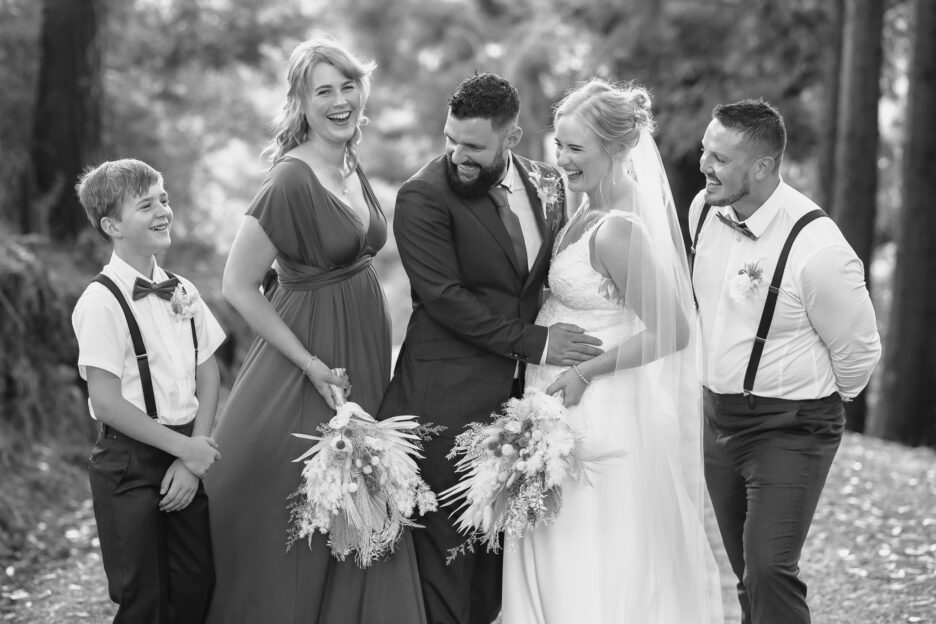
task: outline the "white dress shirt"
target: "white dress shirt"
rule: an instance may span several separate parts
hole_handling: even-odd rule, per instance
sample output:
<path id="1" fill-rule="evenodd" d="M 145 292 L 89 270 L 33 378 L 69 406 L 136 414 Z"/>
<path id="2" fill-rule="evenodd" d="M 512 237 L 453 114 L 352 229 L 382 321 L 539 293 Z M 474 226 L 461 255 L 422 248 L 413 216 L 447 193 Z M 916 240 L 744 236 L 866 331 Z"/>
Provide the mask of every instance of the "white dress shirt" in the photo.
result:
<path id="1" fill-rule="evenodd" d="M 500 183 L 507 191 L 510 208 L 517 216 L 519 220 L 527 254 L 528 271 L 532 268 L 542 245 L 543 240 L 527 193 L 519 172 L 514 165 L 512 156 L 508 154 L 507 160 L 508 166 L 504 177 Z M 548 351 L 549 333 L 547 329 L 547 339 L 540 360 L 540 365 L 545 364 Z M 519 362 L 515 371 L 515 378 L 518 374 Z"/>
<path id="2" fill-rule="evenodd" d="M 500 184 L 508 191 L 508 199 L 511 211 L 515 213 L 519 220 L 527 254 L 528 270 L 532 268 L 542 245 L 543 240 L 527 193 L 519 172 L 514 165 L 512 157 L 508 157 L 508 167 L 504 177 Z"/>
<path id="3" fill-rule="evenodd" d="M 865 283 L 863 265 L 832 219 L 820 218 L 805 226 L 794 243 L 781 282 L 777 305 L 753 387 L 754 395 L 795 400 L 817 399 L 837 392 L 844 398 L 854 397 L 865 387 L 882 351 L 875 315 Z M 739 221 L 732 207 L 712 207 L 696 242 L 693 281 L 701 319 L 703 347 L 703 384 L 719 394 L 737 394 L 743 391 L 743 381 L 771 279 L 783 244 L 796 220 L 818 206 L 781 180 L 776 190 L 760 208 L 744 222 L 757 239 L 752 240 L 719 221 L 715 212 Z M 761 270 L 760 282 L 745 296 L 738 284 L 750 284 L 747 275 L 738 275 L 748 265 Z M 690 232 L 695 234 L 705 195 L 701 191 L 692 202 L 689 219 Z"/>
<path id="4" fill-rule="evenodd" d="M 190 320 L 174 318 L 169 302 L 152 294 L 133 302 L 131 294 L 136 277 L 150 281 L 114 253 L 102 273 L 111 278 L 127 300 L 139 326 L 148 356 L 159 423 L 170 425 L 183 425 L 193 420 L 199 407 L 195 394 L 195 359 Z M 141 411 L 146 412 L 139 370 L 127 322 L 117 299 L 101 284 L 91 283 L 80 297 L 72 314 L 72 322 L 79 346 L 78 370 L 81 377 L 87 381 L 87 366 L 100 368 L 121 378 L 121 395 Z M 194 317 L 198 346 L 198 364 L 206 362 L 225 339 L 225 334 L 203 300 L 199 298 Z M 168 279 L 164 270 L 156 266 L 153 273 L 154 283 Z M 197 292 L 194 286 L 186 279 L 178 277 L 188 294 Z M 89 409 L 93 418 L 94 412 L 89 399 Z"/>

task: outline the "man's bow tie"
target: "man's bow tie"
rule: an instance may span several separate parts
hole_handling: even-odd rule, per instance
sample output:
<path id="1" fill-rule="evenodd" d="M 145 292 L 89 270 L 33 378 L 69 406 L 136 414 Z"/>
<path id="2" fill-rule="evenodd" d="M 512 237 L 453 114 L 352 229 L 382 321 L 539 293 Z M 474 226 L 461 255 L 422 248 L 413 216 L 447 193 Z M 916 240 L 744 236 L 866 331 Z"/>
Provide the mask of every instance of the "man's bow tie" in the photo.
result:
<path id="1" fill-rule="evenodd" d="M 162 282 L 156 283 L 149 282 L 140 278 L 136 278 L 133 288 L 132 297 L 134 301 L 141 299 L 150 294 L 153 294 L 165 300 L 171 300 L 173 294 L 179 283 L 178 278 L 172 277 Z"/>
<path id="2" fill-rule="evenodd" d="M 716 215 L 721 222 L 737 232 L 750 239 L 756 241 L 758 237 L 750 230 L 746 224 L 737 222 L 721 213 L 716 211 Z"/>

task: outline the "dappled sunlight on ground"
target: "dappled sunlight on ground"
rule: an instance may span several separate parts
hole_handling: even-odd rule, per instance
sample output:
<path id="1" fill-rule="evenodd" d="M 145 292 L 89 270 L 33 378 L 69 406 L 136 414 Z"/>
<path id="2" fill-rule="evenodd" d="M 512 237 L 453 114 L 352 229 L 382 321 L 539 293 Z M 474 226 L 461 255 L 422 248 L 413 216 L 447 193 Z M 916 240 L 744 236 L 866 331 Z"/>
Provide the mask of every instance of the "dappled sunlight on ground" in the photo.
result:
<path id="1" fill-rule="evenodd" d="M 936 452 L 926 448 L 912 449 L 855 434 L 847 434 L 832 471 L 803 554 L 802 574 L 809 587 L 809 598 L 814 622 L 825 624 L 908 624 L 933 622 L 936 611 Z M 16 624 L 46 624 L 52 622 L 106 622 L 114 615 L 114 606 L 109 602 L 86 485 L 42 513 L 42 522 L 29 537 L 20 561 L 4 561 L 0 574 L 0 622 Z M 727 624 L 740 622 L 732 577 L 723 550 L 718 549 Z M 717 531 L 710 513 L 707 524 L 710 536 L 717 542 Z"/>

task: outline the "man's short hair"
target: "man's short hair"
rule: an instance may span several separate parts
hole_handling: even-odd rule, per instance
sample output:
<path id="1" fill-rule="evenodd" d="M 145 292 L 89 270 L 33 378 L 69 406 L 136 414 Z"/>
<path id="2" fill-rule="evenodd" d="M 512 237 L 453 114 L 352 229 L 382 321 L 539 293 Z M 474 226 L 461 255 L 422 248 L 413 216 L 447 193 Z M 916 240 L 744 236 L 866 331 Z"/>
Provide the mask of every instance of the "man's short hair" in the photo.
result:
<path id="1" fill-rule="evenodd" d="M 148 192 L 151 186 L 162 180 L 162 175 L 147 163 L 134 159 L 122 159 L 114 161 L 108 161 L 85 170 L 75 187 L 80 202 L 94 230 L 106 240 L 111 240 L 101 227 L 101 220 L 106 217 L 116 220 L 120 218 L 119 211 L 120 205 L 128 195 L 141 196 Z"/>
<path id="2" fill-rule="evenodd" d="M 741 133 L 745 140 L 759 145 L 763 150 L 763 155 L 772 157 L 779 163 L 785 150 L 787 138 L 783 117 L 775 107 L 762 99 L 746 99 L 734 103 L 717 105 L 713 110 L 713 117 L 719 121 L 724 127 Z"/>
<path id="3" fill-rule="evenodd" d="M 497 131 L 504 129 L 508 124 L 517 123 L 520 107 L 519 93 L 505 78 L 493 73 L 481 73 L 467 78 L 458 85 L 448 100 L 449 111 L 457 119 L 481 118 L 491 120 L 493 128 Z"/>

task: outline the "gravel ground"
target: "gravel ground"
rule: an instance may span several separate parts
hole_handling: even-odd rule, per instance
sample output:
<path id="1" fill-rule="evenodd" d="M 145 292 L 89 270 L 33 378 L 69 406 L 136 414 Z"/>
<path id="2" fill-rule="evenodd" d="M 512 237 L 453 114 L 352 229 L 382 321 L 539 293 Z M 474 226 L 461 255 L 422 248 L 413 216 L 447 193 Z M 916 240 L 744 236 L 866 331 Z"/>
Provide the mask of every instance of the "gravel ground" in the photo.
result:
<path id="1" fill-rule="evenodd" d="M 847 434 L 832 471 L 803 554 L 802 575 L 809 587 L 809 598 L 815 624 L 878 624 L 921 623 L 936 624 L 936 453 L 931 449 L 912 449 L 855 434 Z M 115 609 L 108 599 L 89 498 L 83 480 L 76 477 L 72 496 L 64 496 L 39 513 L 40 522 L 18 551 L 18 559 L 4 558 L 0 570 L 0 622 L 15 624 L 110 622 Z M 727 624 L 736 624 L 741 621 L 733 591 L 734 582 L 721 551 Z"/>

